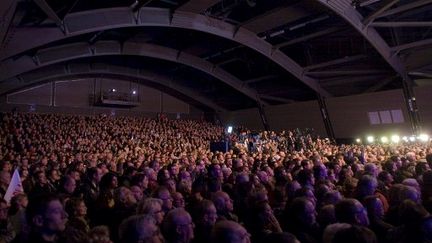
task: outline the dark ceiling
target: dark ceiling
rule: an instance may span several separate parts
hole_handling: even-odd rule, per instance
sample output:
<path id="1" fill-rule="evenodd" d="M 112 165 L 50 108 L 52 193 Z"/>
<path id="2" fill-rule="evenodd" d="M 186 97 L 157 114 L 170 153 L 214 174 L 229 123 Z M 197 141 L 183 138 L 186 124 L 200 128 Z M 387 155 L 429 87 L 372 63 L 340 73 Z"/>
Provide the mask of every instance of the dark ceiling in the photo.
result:
<path id="1" fill-rule="evenodd" d="M 7 94 L 26 87 L 58 79 L 99 76 L 134 80 L 161 89 L 203 109 L 215 109 L 234 110 L 255 107 L 259 105 L 274 105 L 317 99 L 318 94 L 325 97 L 354 95 L 362 93 L 401 88 L 403 82 L 432 77 L 432 0 L 210 0 L 126 0 L 122 1 L 106 0 L 2 0 L 0 4 L 1 23 L 0 28 L 1 45 L 0 50 L 0 94 Z M 149 79 L 156 75 L 163 75 L 165 83 Z M 103 72 L 95 67 L 104 65 Z M 205 104 L 196 96 L 205 99 Z"/>

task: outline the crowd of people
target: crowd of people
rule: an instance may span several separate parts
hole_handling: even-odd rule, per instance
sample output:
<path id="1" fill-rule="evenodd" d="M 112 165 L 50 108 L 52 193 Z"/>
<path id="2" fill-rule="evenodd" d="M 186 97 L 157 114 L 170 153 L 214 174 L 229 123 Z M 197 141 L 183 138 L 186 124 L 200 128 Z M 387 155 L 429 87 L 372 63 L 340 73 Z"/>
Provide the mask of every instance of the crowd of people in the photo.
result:
<path id="1" fill-rule="evenodd" d="M 23 191 L 15 194 L 10 200 L 0 199 L 0 242 L 182 242 L 229 243 L 246 242 L 321 242 L 328 243 L 351 242 L 432 242 L 432 147 L 430 142 L 386 145 L 338 145 L 317 136 L 310 130 L 249 132 L 245 128 L 227 136 L 223 127 L 201 121 L 102 116 L 91 116 L 21 113 L 0 113 L 0 197 L 4 197 L 15 169 L 19 171 Z M 230 151 L 210 151 L 210 142 L 230 139 Z"/>

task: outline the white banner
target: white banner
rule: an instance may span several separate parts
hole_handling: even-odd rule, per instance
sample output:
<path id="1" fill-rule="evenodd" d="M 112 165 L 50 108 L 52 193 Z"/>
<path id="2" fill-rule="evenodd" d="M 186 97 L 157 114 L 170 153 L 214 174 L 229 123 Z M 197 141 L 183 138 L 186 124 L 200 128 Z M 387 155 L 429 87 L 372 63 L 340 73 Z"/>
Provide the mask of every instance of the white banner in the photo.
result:
<path id="1" fill-rule="evenodd" d="M 7 190 L 5 194 L 4 198 L 7 202 L 9 204 L 12 197 L 20 193 L 24 193 L 18 169 L 15 169 L 12 178 L 10 182 Z"/>

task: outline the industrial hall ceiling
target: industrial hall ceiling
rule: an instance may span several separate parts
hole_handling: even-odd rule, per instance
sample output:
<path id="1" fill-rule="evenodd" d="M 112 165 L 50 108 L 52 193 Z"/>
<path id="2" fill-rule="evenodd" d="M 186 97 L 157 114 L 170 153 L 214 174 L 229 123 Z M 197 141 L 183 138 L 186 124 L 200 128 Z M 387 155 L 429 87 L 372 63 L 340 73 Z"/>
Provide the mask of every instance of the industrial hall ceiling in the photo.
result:
<path id="1" fill-rule="evenodd" d="M 0 96 L 46 82 L 83 78 L 113 78 L 141 83 L 161 90 L 205 110 L 235 110 L 254 107 L 258 105 L 269 106 L 317 99 L 317 97 L 335 97 L 402 88 L 404 82 L 421 85 L 417 80 L 432 78 L 432 0 L 155 0 L 0 0 Z"/>

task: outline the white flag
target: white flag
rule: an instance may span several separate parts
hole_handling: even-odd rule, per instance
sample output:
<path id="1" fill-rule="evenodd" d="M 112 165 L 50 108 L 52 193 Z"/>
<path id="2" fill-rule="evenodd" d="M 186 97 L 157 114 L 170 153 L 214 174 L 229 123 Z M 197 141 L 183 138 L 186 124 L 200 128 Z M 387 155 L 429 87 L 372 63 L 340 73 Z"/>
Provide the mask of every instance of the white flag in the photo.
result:
<path id="1" fill-rule="evenodd" d="M 9 204 L 11 199 L 13 196 L 24 192 L 19 174 L 18 169 L 15 169 L 12 178 L 10 182 L 7 190 L 4 196 L 4 198 L 7 202 Z"/>

